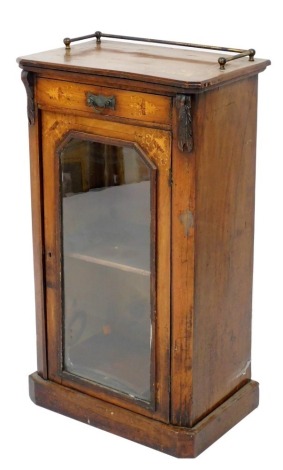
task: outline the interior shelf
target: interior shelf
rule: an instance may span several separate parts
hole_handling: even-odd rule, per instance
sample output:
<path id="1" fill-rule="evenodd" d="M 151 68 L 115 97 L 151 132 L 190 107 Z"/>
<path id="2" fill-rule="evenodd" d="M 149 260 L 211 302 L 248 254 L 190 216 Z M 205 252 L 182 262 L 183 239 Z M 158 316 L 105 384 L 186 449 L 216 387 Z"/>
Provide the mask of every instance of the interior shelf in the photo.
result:
<path id="1" fill-rule="evenodd" d="M 104 266 L 145 276 L 150 276 L 150 193 L 148 180 L 139 183 L 135 183 L 72 195 L 63 199 L 64 227 L 64 255 L 82 261 Z"/>
<path id="2" fill-rule="evenodd" d="M 137 261 L 135 259 L 131 260 L 131 259 L 127 260 L 127 258 L 123 254 L 120 249 L 116 256 L 111 256 L 112 252 L 111 248 L 107 247 L 105 249 L 105 253 L 103 254 L 96 251 L 95 255 L 89 254 L 71 252 L 65 254 L 70 257 L 78 260 L 83 261 L 124 271 L 137 274 L 144 276 L 150 276 L 150 271 L 133 265 L 133 261 Z M 142 261 L 141 261 L 139 265 L 142 265 Z"/>

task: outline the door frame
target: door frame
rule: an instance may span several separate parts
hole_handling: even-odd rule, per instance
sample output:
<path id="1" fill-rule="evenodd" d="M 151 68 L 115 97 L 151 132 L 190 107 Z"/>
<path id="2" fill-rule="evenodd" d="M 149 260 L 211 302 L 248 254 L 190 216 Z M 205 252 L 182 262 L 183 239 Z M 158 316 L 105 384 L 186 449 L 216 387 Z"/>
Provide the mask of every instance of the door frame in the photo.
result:
<path id="1" fill-rule="evenodd" d="M 168 422 L 169 416 L 170 338 L 170 239 L 171 187 L 169 180 L 171 165 L 171 132 L 155 129 L 150 129 L 135 125 L 98 120 L 43 111 L 42 116 L 43 137 L 42 142 L 43 165 L 44 222 L 46 293 L 47 331 L 48 378 L 61 384 L 139 413 Z M 60 173 L 60 160 L 59 155 L 63 140 L 76 136 L 92 136 L 93 141 L 130 146 L 136 148 L 146 161 L 151 161 L 156 185 L 156 190 L 151 190 L 152 203 L 156 204 L 157 210 L 153 226 L 156 238 L 156 247 L 150 251 L 156 254 L 156 279 L 151 280 L 151 289 L 157 292 L 150 296 L 157 299 L 152 304 L 152 322 L 155 326 L 153 331 L 154 345 L 152 352 L 155 364 L 152 385 L 154 392 L 151 404 L 138 399 L 132 398 L 76 376 L 63 370 L 62 333 L 62 313 L 63 309 L 62 282 L 62 255 Z"/>

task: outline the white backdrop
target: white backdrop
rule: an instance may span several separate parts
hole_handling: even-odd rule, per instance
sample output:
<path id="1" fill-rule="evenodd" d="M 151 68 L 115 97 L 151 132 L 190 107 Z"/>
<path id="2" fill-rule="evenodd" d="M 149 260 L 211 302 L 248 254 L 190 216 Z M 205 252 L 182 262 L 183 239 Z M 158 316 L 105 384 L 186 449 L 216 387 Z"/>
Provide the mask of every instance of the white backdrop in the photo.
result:
<path id="1" fill-rule="evenodd" d="M 63 467 L 70 469 L 98 467 L 132 469 L 138 464 L 148 468 L 161 465 L 163 469 L 188 467 L 203 470 L 217 465 L 218 470 L 255 467 L 261 463 L 274 469 L 282 468 L 283 460 L 281 452 L 282 429 L 277 425 L 283 417 L 281 396 L 283 383 L 282 374 L 283 248 L 282 114 L 283 103 L 281 89 L 282 71 L 282 28 L 277 1 L 261 2 L 239 0 L 233 4 L 221 0 L 194 2 L 176 0 L 170 4 L 163 1 L 128 2 L 124 0 L 97 2 L 82 0 L 78 2 L 26 0 L 22 2 L 11 1 L 0 8 L 1 70 L 1 171 L 0 175 L 1 241 L 1 337 L 0 341 L 1 383 L 0 393 L 1 421 L 0 467 L 6 470 L 24 468 L 44 470 Z M 255 257 L 253 312 L 253 378 L 261 383 L 261 396 L 260 407 L 195 460 L 188 462 L 176 459 L 35 406 L 28 398 L 27 375 L 36 370 L 34 303 L 29 184 L 29 169 L 26 106 L 26 95 L 15 60 L 18 56 L 62 46 L 63 37 L 84 35 L 97 30 L 113 33 L 246 48 L 255 47 L 258 57 L 272 59 L 272 66 L 260 75 L 259 89 Z"/>

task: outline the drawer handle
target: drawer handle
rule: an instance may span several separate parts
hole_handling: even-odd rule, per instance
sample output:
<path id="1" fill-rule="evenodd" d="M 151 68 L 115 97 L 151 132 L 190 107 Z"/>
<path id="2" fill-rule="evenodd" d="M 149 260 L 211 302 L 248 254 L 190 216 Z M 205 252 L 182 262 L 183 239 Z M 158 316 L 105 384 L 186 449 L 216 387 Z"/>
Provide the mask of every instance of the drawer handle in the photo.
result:
<path id="1" fill-rule="evenodd" d="M 115 98 L 114 96 L 110 96 L 96 95 L 91 93 L 87 93 L 86 98 L 87 105 L 94 108 L 95 113 L 101 113 L 104 109 L 108 108 L 109 109 L 115 109 Z"/>

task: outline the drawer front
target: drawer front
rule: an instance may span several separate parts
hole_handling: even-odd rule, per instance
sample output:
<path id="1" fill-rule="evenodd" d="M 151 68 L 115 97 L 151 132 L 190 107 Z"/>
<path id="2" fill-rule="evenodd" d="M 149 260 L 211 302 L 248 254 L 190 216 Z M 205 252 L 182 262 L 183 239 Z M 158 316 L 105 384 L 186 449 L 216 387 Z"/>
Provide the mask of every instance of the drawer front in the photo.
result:
<path id="1" fill-rule="evenodd" d="M 36 91 L 38 105 L 43 108 L 54 108 L 62 110 L 77 111 L 81 111 L 96 116 L 100 115 L 118 117 L 146 122 L 169 125 L 171 122 L 171 99 L 168 97 L 131 91 L 119 90 L 112 88 L 102 87 L 68 82 L 64 81 L 38 78 L 37 82 Z"/>

